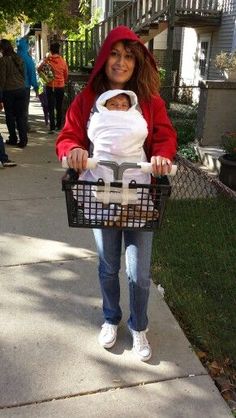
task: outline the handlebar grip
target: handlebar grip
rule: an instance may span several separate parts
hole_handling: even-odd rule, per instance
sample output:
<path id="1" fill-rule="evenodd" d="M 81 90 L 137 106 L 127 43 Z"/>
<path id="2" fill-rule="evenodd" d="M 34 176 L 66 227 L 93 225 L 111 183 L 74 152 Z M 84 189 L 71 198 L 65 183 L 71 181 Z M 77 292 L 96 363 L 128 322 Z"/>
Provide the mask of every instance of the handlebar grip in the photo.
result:
<path id="1" fill-rule="evenodd" d="M 140 162 L 136 165 L 145 173 L 152 173 L 152 164 L 148 162 Z M 100 161 L 95 158 L 88 158 L 87 161 L 86 169 L 95 169 L 97 165 L 99 162 Z M 67 157 L 63 156 L 65 157 L 62 157 L 62 168 L 66 168 L 65 169 L 69 168 L 68 162 L 67 161 Z M 175 175 L 177 171 L 177 165 L 172 165 L 171 172 L 167 174 L 171 176 L 175 176 Z"/>
<path id="2" fill-rule="evenodd" d="M 143 172 L 148 173 L 152 173 L 152 164 L 148 162 L 142 162 L 138 163 L 138 164 Z M 174 176 L 176 175 L 177 169 L 177 165 L 172 165 L 171 172 L 166 175 Z"/>
<path id="3" fill-rule="evenodd" d="M 97 164 L 98 164 L 98 160 L 94 158 L 88 158 L 87 161 L 86 169 L 92 169 L 96 168 Z M 63 156 L 65 157 L 62 157 L 62 168 L 66 168 L 65 169 L 69 168 L 68 162 L 67 161 L 67 157 Z"/>

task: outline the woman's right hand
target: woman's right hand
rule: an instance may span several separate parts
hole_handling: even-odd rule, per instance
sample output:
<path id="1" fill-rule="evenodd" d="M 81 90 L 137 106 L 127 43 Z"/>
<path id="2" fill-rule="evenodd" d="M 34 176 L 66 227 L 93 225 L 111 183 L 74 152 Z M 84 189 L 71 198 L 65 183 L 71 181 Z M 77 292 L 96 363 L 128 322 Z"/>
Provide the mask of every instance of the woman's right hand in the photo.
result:
<path id="1" fill-rule="evenodd" d="M 86 169 L 88 156 L 88 151 L 81 148 L 73 148 L 73 149 L 69 151 L 67 155 L 67 159 L 69 167 L 75 169 L 73 170 L 78 171 L 80 172 Z"/>

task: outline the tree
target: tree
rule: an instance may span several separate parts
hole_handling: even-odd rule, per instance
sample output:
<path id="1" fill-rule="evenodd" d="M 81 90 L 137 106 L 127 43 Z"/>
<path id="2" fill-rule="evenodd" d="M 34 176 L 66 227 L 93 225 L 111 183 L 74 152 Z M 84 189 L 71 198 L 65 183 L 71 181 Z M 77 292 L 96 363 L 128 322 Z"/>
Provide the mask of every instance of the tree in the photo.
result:
<path id="1" fill-rule="evenodd" d="M 33 22 L 44 21 L 53 27 L 57 27 L 60 29 L 70 29 L 78 27 L 79 22 L 88 20 L 90 15 L 90 0 L 16 0 L 1 0 L 0 23 L 0 31 L 6 29 L 7 24 L 14 23 L 16 20 Z"/>

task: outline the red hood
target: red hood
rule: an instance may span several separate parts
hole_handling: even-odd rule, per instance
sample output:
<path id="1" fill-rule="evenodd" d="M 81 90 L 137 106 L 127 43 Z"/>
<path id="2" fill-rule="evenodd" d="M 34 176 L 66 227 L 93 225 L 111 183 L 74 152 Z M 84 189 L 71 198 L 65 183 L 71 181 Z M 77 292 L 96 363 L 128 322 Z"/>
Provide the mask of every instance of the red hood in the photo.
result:
<path id="1" fill-rule="evenodd" d="M 101 48 L 99 54 L 96 59 L 95 65 L 90 77 L 88 84 L 90 84 L 96 75 L 101 69 L 105 63 L 108 57 L 113 45 L 117 42 L 125 40 L 137 41 L 142 47 L 146 55 L 149 55 L 154 68 L 157 70 L 155 61 L 152 55 L 145 46 L 141 39 L 131 30 L 125 26 L 119 26 L 110 31 Z"/>

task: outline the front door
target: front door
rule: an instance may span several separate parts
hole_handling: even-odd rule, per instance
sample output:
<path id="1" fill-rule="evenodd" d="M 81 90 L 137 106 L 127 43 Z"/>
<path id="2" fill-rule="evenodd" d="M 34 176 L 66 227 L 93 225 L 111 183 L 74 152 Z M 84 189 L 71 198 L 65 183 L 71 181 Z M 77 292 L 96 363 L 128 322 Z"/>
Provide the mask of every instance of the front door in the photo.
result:
<path id="1" fill-rule="evenodd" d="M 199 39 L 198 54 L 198 60 L 199 76 L 199 80 L 206 80 L 208 77 L 209 62 L 210 50 L 210 46 L 211 36 L 209 35 L 200 35 Z"/>

